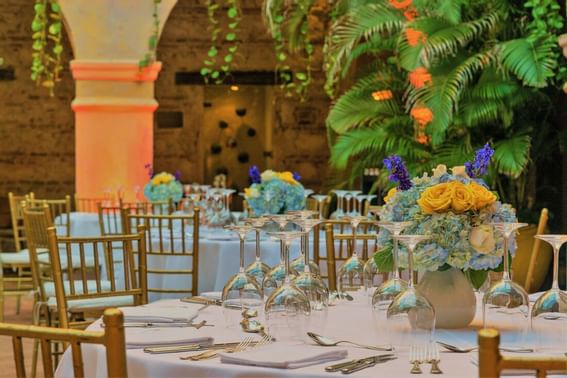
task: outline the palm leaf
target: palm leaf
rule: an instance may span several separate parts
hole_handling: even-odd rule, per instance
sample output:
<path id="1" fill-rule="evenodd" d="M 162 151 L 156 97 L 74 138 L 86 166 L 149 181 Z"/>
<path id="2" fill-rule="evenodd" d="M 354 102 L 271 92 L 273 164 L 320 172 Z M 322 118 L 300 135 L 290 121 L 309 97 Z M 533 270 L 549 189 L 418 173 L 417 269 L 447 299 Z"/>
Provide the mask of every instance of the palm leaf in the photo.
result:
<path id="1" fill-rule="evenodd" d="M 498 172 L 509 176 L 513 178 L 518 178 L 524 169 L 525 169 L 529 162 L 529 156 L 531 144 L 531 137 L 528 135 L 517 135 L 504 139 L 495 144 L 494 153 L 495 166 Z"/>

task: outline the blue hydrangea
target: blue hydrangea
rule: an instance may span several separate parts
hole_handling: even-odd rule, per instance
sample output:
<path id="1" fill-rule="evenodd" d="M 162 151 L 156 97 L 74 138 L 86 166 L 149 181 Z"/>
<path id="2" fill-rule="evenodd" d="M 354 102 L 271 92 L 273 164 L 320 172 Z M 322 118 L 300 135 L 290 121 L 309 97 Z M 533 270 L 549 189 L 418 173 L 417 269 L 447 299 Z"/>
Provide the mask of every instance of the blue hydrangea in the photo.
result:
<path id="1" fill-rule="evenodd" d="M 299 210 L 303 209 L 305 204 L 304 189 L 301 184 L 296 185 L 292 185 L 277 178 L 275 178 L 259 184 L 254 184 L 250 187 L 257 189 L 259 193 L 258 197 L 247 199 L 249 205 L 253 210 L 256 215 L 271 214 L 280 214 L 292 210 Z"/>
<path id="2" fill-rule="evenodd" d="M 167 201 L 171 198 L 175 202 L 180 201 L 183 196 L 183 188 L 182 184 L 178 181 L 172 181 L 166 184 L 153 185 L 149 181 L 144 187 L 144 195 L 148 200 L 152 202 L 161 201 Z"/>

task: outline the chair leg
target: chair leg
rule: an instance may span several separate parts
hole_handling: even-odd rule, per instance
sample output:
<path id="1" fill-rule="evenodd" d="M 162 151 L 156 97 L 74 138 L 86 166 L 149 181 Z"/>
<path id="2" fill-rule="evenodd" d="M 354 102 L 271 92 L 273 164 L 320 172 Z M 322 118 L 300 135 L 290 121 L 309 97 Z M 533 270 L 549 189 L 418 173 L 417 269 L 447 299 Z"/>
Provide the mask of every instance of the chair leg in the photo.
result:
<path id="1" fill-rule="evenodd" d="M 17 270 L 18 273 L 17 288 L 18 293 L 21 289 L 22 277 L 23 269 L 20 267 L 18 267 Z M 21 296 L 19 293 L 16 297 L 16 314 L 18 315 L 20 314 L 21 304 Z"/>
<path id="2" fill-rule="evenodd" d="M 4 290 L 4 285 L 3 268 L 1 262 L 0 265 L 0 322 L 4 322 L 4 297 L 5 299 Z"/>
<path id="3" fill-rule="evenodd" d="M 33 352 L 32 357 L 31 378 L 35 378 L 37 373 L 37 367 L 39 351 L 39 339 L 34 339 Z M 40 323 L 41 304 L 36 300 L 33 305 L 32 320 L 34 325 L 39 325 Z"/>

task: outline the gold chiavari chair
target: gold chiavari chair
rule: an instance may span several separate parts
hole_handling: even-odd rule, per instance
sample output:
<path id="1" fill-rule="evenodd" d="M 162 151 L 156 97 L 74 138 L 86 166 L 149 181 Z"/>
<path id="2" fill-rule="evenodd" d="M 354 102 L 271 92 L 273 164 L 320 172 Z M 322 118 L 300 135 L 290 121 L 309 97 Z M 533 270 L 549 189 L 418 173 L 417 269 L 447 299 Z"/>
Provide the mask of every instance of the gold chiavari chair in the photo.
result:
<path id="1" fill-rule="evenodd" d="M 494 378 L 499 377 L 502 371 L 511 369 L 520 370 L 535 370 L 538 378 L 546 377 L 548 372 L 567 373 L 567 356 L 523 356 L 501 355 L 499 350 L 500 336 L 498 331 L 494 329 L 483 329 L 478 332 L 479 354 L 479 377 L 484 378 Z"/>
<path id="2" fill-rule="evenodd" d="M 98 206 L 98 216 L 100 231 L 101 236 L 118 235 L 124 234 L 124 219 L 123 208 L 120 206 L 115 206 L 113 205 L 109 206 L 99 203 Z"/>
<path id="3" fill-rule="evenodd" d="M 48 299 L 48 306 L 52 309 L 57 309 L 59 326 L 63 328 L 82 327 L 91 323 L 86 319 L 87 315 L 98 314 L 105 308 L 147 304 L 147 284 L 145 231 L 142 225 L 137 234 L 82 238 L 76 237 L 58 237 L 55 228 L 51 227 L 47 230 L 53 279 L 55 288 L 55 299 Z M 89 270 L 93 269 L 86 264 L 88 254 L 94 259 L 94 277 L 89 281 Z M 106 266 L 106 273 L 100 268 Z M 136 250 L 137 259 L 133 256 Z M 79 264 L 73 263 L 78 260 Z"/>
<path id="4" fill-rule="evenodd" d="M 33 288 L 32 280 L 29 251 L 25 248 L 26 244 L 25 232 L 23 222 L 23 215 L 21 203 L 27 196 L 16 196 L 11 191 L 8 195 L 12 229 L 11 231 L 15 250 L 14 252 L 4 252 L 0 253 L 0 321 L 4 320 L 4 301 L 5 297 L 16 296 L 16 313 L 19 314 L 20 310 L 21 297 L 27 294 Z M 4 268 L 13 271 L 15 275 L 4 276 Z M 27 195 L 32 199 L 35 195 L 31 193 Z"/>
<path id="5" fill-rule="evenodd" d="M 76 212 L 80 212 L 95 213 L 98 211 L 98 204 L 101 203 L 107 205 L 113 205 L 113 200 L 109 198 L 99 197 L 91 197 L 93 198 L 85 197 L 80 197 L 75 194 L 74 197 L 74 208 Z"/>
<path id="6" fill-rule="evenodd" d="M 199 237 L 199 225 L 200 209 L 195 207 L 193 215 L 159 215 L 147 214 L 143 215 L 131 214 L 126 215 L 126 229 L 128 233 L 138 232 L 141 225 L 145 229 L 147 250 L 147 275 L 169 275 L 192 276 L 185 283 L 173 288 L 157 287 L 148 286 L 147 293 L 190 294 L 194 296 L 198 295 Z M 191 268 L 183 269 L 167 269 L 162 266 L 168 266 L 166 259 L 176 259 L 176 266 L 191 266 Z M 178 259 L 185 256 L 185 260 L 189 260 L 190 264 L 183 263 Z"/>
<path id="7" fill-rule="evenodd" d="M 26 198 L 27 205 L 31 207 L 36 207 L 42 204 L 46 204 L 49 206 L 50 212 L 54 226 L 58 229 L 58 233 L 62 235 L 70 236 L 70 231 L 71 224 L 70 220 L 71 206 L 71 197 L 67 195 L 62 199 L 48 199 Z"/>
<path id="8" fill-rule="evenodd" d="M 336 290 L 337 278 L 337 262 L 344 262 L 351 256 L 354 245 L 353 233 L 344 233 L 345 228 L 350 223 L 343 221 L 328 221 L 324 223 L 325 231 L 326 256 L 322 257 L 318 255 L 315 258 L 315 263 L 319 265 L 321 260 L 326 260 L 327 272 L 327 276 L 322 276 L 322 278 L 328 278 L 329 290 Z M 367 260 L 373 253 L 377 251 L 377 234 L 372 232 L 374 225 L 372 222 L 361 222 L 359 226 L 359 231 L 356 236 L 356 241 L 362 241 L 362 248 L 360 256 L 363 260 Z M 338 228 L 339 233 L 335 233 L 335 227 Z M 338 252 L 336 248 L 338 242 Z M 374 242 L 372 246 L 370 242 Z"/>
<path id="9" fill-rule="evenodd" d="M 0 323 L 0 335 L 11 336 L 17 377 L 26 377 L 22 338 L 32 338 L 41 342 L 44 377 L 54 377 L 54 370 L 51 355 L 51 342 L 56 341 L 68 343 L 71 347 L 74 372 L 75 377 L 81 377 L 85 376 L 81 345 L 86 343 L 104 345 L 106 350 L 107 373 L 109 377 L 127 377 L 127 371 L 125 337 L 123 322 L 123 315 L 118 309 L 108 309 L 103 314 L 104 332 L 99 332 L 61 329 L 46 327 Z"/>

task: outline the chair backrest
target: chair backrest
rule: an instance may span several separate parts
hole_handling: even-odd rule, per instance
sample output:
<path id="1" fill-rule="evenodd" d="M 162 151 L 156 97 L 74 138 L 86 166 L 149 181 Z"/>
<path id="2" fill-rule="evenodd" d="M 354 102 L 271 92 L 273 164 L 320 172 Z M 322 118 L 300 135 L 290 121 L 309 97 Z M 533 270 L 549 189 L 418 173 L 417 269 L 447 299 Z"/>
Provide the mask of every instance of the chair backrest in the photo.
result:
<path id="1" fill-rule="evenodd" d="M 478 332 L 479 354 L 479 377 L 486 378 L 492 378 L 499 377 L 501 372 L 508 369 L 523 370 L 536 370 L 536 377 L 546 377 L 546 372 L 550 371 L 567 372 L 567 356 L 523 356 L 506 354 L 502 355 L 499 350 L 500 336 L 498 331 L 494 329 L 483 329 Z"/>
<path id="2" fill-rule="evenodd" d="M 45 288 L 45 283 L 53 281 L 51 273 L 51 264 L 48 258 L 39 258 L 41 251 L 45 256 L 49 246 L 49 242 L 47 233 L 47 229 L 53 226 L 52 218 L 49 206 L 43 202 L 39 206 L 31 207 L 27 201 L 22 204 L 22 210 L 24 218 L 24 224 L 27 240 L 34 286 L 38 292 L 41 301 L 46 301 Z"/>
<path id="3" fill-rule="evenodd" d="M 125 339 L 123 324 L 123 313 L 117 309 L 107 309 L 103 315 L 104 331 L 100 332 L 60 329 L 48 327 L 0 323 L 0 335 L 11 336 L 17 377 L 26 377 L 22 338 L 39 339 L 40 343 L 45 377 L 53 377 L 54 373 L 51 351 L 51 341 L 58 341 L 70 343 L 74 370 L 74 376 L 79 377 L 85 376 L 81 344 L 97 344 L 106 346 L 107 377 L 127 377 L 127 369 Z"/>
<path id="4" fill-rule="evenodd" d="M 349 258 L 352 254 L 354 239 L 352 233 L 344 233 L 345 229 L 350 224 L 345 221 L 327 221 L 324 223 L 325 231 L 326 257 L 321 257 L 318 253 L 315 257 L 315 261 L 319 266 L 319 261 L 323 260 L 327 260 L 327 277 L 330 290 L 336 290 L 336 282 L 337 262 L 343 262 Z M 362 250 L 360 250 L 360 256 L 363 260 L 367 260 L 370 255 L 377 251 L 377 234 L 372 232 L 374 225 L 372 222 L 361 222 L 356 237 L 356 241 L 362 241 Z M 336 227 L 338 232 L 334 232 Z M 326 276 L 322 275 L 323 279 Z M 337 242 L 339 248 L 337 249 Z"/>
<path id="5" fill-rule="evenodd" d="M 24 227 L 23 220 L 22 201 L 26 201 L 26 196 L 30 198 L 34 198 L 34 194 L 33 192 L 26 195 L 19 196 L 15 195 L 11 192 L 9 192 L 8 195 L 10 210 L 12 230 L 13 230 L 13 236 L 15 248 L 16 251 L 20 251 L 27 246 L 26 241 L 25 229 Z"/>
<path id="6" fill-rule="evenodd" d="M 174 264 L 167 264 L 165 260 L 149 259 L 147 270 L 148 275 L 184 275 L 191 276 L 186 285 L 177 285 L 177 287 L 152 287 L 148 285 L 148 292 L 160 293 L 185 294 L 189 293 L 195 297 L 198 293 L 199 239 L 199 225 L 200 209 L 195 207 L 193 215 L 178 215 L 130 214 L 126 215 L 126 232 L 131 233 L 138 232 L 142 225 L 145 230 L 147 255 L 160 256 L 164 259 L 176 259 Z M 183 256 L 189 260 L 183 267 L 175 268 L 167 268 L 167 267 L 185 263 L 178 259 Z M 149 261 L 154 261 L 160 266 L 155 266 Z"/>
<path id="7" fill-rule="evenodd" d="M 58 237 L 55 228 L 51 227 L 47 230 L 49 241 L 49 248 L 60 326 L 64 328 L 69 328 L 69 312 L 74 310 L 71 301 L 116 297 L 131 297 L 131 304 L 138 305 L 147 303 L 147 285 L 145 235 L 143 225 L 137 234 L 81 238 L 69 237 Z M 100 310 L 100 304 L 92 306 Z M 84 311 L 87 306 L 82 306 L 80 312 Z M 137 260 L 134 255 L 134 249 L 137 253 Z M 103 265 L 107 271 L 102 270 Z"/>
<path id="8" fill-rule="evenodd" d="M 100 203 L 106 206 L 110 206 L 114 203 L 112 199 L 107 198 L 103 197 L 79 197 L 76 193 L 74 196 L 74 201 L 75 211 L 80 212 L 97 213 L 98 209 L 98 204 Z"/>
<path id="9" fill-rule="evenodd" d="M 101 236 L 117 235 L 121 235 L 125 233 L 123 208 L 120 206 L 111 205 L 107 205 L 103 203 L 98 203 L 97 207 L 98 211 L 98 216 L 100 232 Z"/>
<path id="10" fill-rule="evenodd" d="M 58 229 L 58 233 L 68 236 L 70 235 L 70 231 L 71 224 L 70 220 L 71 206 L 71 197 L 67 195 L 62 199 L 49 199 L 27 198 L 25 199 L 30 207 L 36 207 L 42 204 L 46 204 L 49 206 L 50 212 L 54 226 Z"/>

